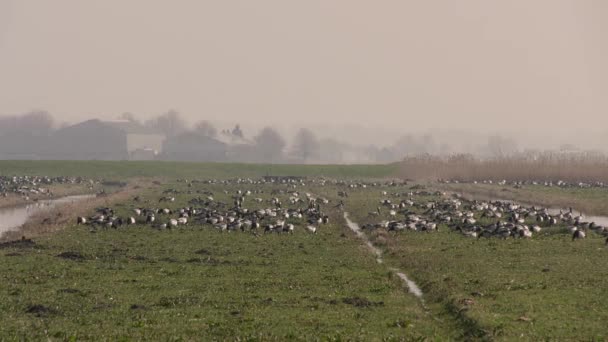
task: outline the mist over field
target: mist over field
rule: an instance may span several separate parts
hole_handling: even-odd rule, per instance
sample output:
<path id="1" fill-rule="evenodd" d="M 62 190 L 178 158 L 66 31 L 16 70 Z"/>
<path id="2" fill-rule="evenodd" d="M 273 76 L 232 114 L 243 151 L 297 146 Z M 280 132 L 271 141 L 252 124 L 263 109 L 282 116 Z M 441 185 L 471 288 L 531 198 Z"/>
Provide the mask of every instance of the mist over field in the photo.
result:
<path id="1" fill-rule="evenodd" d="M 496 3 L 478 0 L 417 2 L 313 1 L 292 4 L 277 0 L 216 2 L 183 0 L 178 3 L 137 0 L 127 2 L 112 0 L 96 3 L 77 1 L 0 0 L 0 113 L 5 130 L 15 130 L 9 118 L 35 112 L 48 112 L 53 118 L 53 130 L 95 118 L 105 122 L 128 118 L 146 124 L 169 112 L 177 112 L 187 131 L 203 120 L 220 132 L 240 126 L 246 139 L 253 143 L 264 127 L 271 127 L 283 137 L 285 155 L 291 154 L 300 128 L 310 129 L 317 140 L 333 146 L 341 155 L 316 156 L 305 162 L 383 162 L 399 160 L 406 155 L 470 153 L 482 156 L 494 156 L 517 151 L 607 151 L 604 143 L 608 137 L 608 88 L 606 3 L 598 0 L 514 1 Z M 6 157 L 44 159 L 56 156 L 9 150 Z M 151 148 L 162 154 L 161 142 L 145 142 L 128 150 Z"/>
<path id="2" fill-rule="evenodd" d="M 86 340 L 409 341 L 608 341 L 608 143 L 608 1 L 604 0 L 174 0 L 0 0 L 0 340 Z"/>

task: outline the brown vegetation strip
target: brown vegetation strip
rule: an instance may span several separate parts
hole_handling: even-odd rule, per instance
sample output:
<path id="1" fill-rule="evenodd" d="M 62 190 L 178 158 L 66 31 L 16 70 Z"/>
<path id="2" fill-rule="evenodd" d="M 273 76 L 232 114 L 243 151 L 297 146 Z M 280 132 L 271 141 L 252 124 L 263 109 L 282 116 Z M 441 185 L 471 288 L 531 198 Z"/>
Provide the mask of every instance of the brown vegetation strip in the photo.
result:
<path id="1" fill-rule="evenodd" d="M 400 174 L 402 178 L 419 180 L 454 179 L 462 181 L 487 180 L 528 181 L 542 181 L 546 180 L 555 181 L 561 180 L 571 182 L 608 182 L 608 157 L 586 154 L 564 155 L 547 153 L 527 157 L 521 156 L 490 159 L 479 159 L 469 155 L 456 155 L 448 157 L 423 156 L 415 157 L 409 157 L 400 163 Z"/>

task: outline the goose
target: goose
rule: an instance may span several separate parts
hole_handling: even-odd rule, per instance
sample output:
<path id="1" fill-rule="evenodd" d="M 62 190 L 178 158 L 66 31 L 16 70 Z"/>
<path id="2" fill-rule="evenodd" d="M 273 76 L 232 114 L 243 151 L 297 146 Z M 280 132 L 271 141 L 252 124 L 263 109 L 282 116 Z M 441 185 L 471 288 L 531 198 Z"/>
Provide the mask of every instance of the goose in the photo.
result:
<path id="1" fill-rule="evenodd" d="M 519 236 L 523 238 L 531 238 L 532 236 L 532 232 L 530 230 L 526 229 L 522 229 L 520 230 L 519 231 Z"/>
<path id="2" fill-rule="evenodd" d="M 425 226 L 425 230 L 430 231 L 438 230 L 437 229 L 437 224 L 432 222 L 427 222 Z"/>
<path id="3" fill-rule="evenodd" d="M 288 224 L 283 227 L 283 231 L 289 233 L 293 233 L 295 228 L 296 227 L 292 224 Z"/>
<path id="4" fill-rule="evenodd" d="M 478 238 L 478 236 L 477 232 L 473 231 L 466 231 L 468 232 L 463 232 L 463 234 L 465 237 Z"/>
<path id="5" fill-rule="evenodd" d="M 97 215 L 99 216 L 94 217 L 92 221 L 94 221 L 99 224 L 103 224 L 105 221 L 105 216 L 103 215 Z"/>
<path id="6" fill-rule="evenodd" d="M 400 231 L 405 229 L 406 228 L 404 224 L 400 222 L 394 221 L 393 221 L 389 223 L 388 228 L 389 231 Z"/>
<path id="7" fill-rule="evenodd" d="M 583 230 L 579 229 L 578 229 L 576 230 L 575 230 L 572 236 L 572 241 L 574 241 L 576 239 L 584 239 L 586 236 L 585 232 Z"/>
<path id="8" fill-rule="evenodd" d="M 231 231 L 242 230 L 243 230 L 243 225 L 240 221 L 236 221 L 228 225 L 227 229 Z"/>
<path id="9" fill-rule="evenodd" d="M 317 230 L 317 227 L 311 225 L 307 225 L 309 226 L 306 226 L 306 229 L 311 233 L 316 234 Z"/>

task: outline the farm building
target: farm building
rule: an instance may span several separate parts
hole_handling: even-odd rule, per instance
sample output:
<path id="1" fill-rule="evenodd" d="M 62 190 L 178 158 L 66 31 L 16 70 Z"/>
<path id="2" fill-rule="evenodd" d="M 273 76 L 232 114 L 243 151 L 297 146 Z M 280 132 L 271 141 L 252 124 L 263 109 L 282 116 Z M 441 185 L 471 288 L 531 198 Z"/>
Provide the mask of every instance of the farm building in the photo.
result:
<path id="1" fill-rule="evenodd" d="M 187 132 L 173 137 L 169 137 L 164 141 L 160 158 L 164 160 L 175 161 L 206 161 L 215 162 L 226 161 L 227 155 L 227 144 L 213 138 L 193 132 Z"/>
<path id="2" fill-rule="evenodd" d="M 238 125 L 237 125 L 233 131 L 225 130 L 216 138 L 227 146 L 227 160 L 234 162 L 256 162 L 259 158 L 257 148 L 254 142 L 243 137 L 243 135 Z"/>
<path id="3" fill-rule="evenodd" d="M 44 159 L 71 160 L 124 160 L 128 159 L 129 155 L 127 147 L 127 134 L 124 130 L 105 123 L 97 119 L 93 119 L 60 129 L 54 133 L 50 140 L 49 149 L 44 152 Z"/>
<path id="4" fill-rule="evenodd" d="M 131 155 L 141 159 L 142 158 L 149 158 L 154 159 L 154 155 L 158 154 L 162 147 L 163 142 L 166 138 L 165 135 L 150 128 L 146 127 L 135 121 L 123 120 L 114 120 L 110 121 L 104 121 L 104 123 L 122 130 L 127 134 L 127 148 L 130 154 Z M 148 153 L 151 149 L 154 153 L 152 154 Z"/>

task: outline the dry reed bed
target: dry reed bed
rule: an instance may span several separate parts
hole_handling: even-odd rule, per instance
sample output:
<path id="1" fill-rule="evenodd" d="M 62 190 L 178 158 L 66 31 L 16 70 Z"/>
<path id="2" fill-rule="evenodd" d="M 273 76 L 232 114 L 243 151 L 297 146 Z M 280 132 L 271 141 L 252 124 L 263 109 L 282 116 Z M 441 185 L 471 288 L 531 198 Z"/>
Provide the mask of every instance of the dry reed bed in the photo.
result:
<path id="1" fill-rule="evenodd" d="M 608 160 L 605 156 L 582 154 L 567 155 L 544 154 L 531 157 L 509 157 L 490 159 L 481 159 L 468 155 L 456 155 L 448 157 L 422 156 L 405 158 L 400 164 L 400 177 L 418 180 L 429 180 L 444 179 L 464 181 L 487 180 L 528 181 L 556 181 L 560 180 L 570 182 L 603 182 L 608 183 Z"/>

